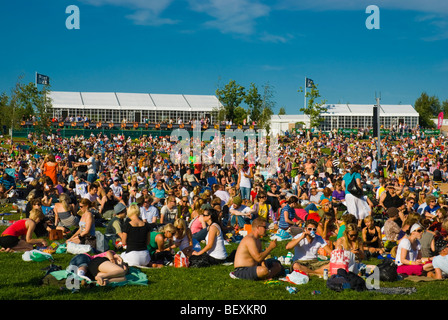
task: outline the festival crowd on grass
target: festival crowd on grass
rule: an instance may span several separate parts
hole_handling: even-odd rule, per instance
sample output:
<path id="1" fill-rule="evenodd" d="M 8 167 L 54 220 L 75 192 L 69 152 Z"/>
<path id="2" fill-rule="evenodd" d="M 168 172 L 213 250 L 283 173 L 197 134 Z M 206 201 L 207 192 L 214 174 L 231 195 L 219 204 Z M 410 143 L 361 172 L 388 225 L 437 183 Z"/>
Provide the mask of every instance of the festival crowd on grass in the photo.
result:
<path id="1" fill-rule="evenodd" d="M 332 252 L 339 249 L 348 252 L 350 271 L 359 273 L 370 259 L 393 259 L 402 278 L 410 275 L 443 279 L 448 273 L 448 228 L 447 199 L 440 186 L 448 180 L 448 158 L 447 139 L 442 136 L 424 136 L 413 130 L 412 134 L 383 137 L 379 162 L 376 140 L 370 136 L 346 136 L 336 133 L 318 133 L 314 137 L 307 133 L 280 136 L 279 161 L 275 172 L 267 171 L 267 166 L 245 160 L 243 164 L 223 164 L 205 164 L 191 154 L 188 163 L 174 164 L 169 158 L 174 146 L 169 137 L 144 136 L 134 140 L 121 135 L 76 136 L 65 138 L 55 135 L 37 137 L 31 133 L 26 143 L 6 141 L 1 156 L 0 202 L 24 203 L 23 218 L 4 228 L 0 240 L 1 254 L 47 248 L 51 245 L 50 235 L 69 245 L 90 245 L 94 255 L 84 254 L 75 255 L 69 264 L 78 267 L 78 274 L 103 285 L 113 281 L 121 281 L 130 267 L 160 268 L 174 264 L 176 252 L 192 267 L 204 267 L 217 264 L 233 264 L 234 268 L 229 277 L 240 279 L 271 279 L 285 274 L 285 267 L 304 274 L 322 276 L 330 264 Z M 271 256 L 279 241 L 286 241 L 286 249 L 293 254 L 289 261 Z M 230 242 L 238 242 L 237 249 L 229 253 L 226 247 Z M 269 236 L 269 244 L 263 249 L 261 240 Z M 98 235 L 102 235 L 102 249 L 98 248 Z"/>

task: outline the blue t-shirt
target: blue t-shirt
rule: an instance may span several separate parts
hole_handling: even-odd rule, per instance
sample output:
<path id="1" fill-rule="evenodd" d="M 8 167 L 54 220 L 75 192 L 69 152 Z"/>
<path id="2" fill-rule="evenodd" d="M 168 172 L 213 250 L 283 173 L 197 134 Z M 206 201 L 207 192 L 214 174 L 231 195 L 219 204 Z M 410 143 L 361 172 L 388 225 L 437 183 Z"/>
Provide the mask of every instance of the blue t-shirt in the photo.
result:
<path id="1" fill-rule="evenodd" d="M 348 186 L 352 180 L 353 179 L 361 179 L 361 175 L 357 172 L 353 174 L 347 173 L 344 175 L 343 179 L 345 183 L 345 193 L 348 194 L 349 192 L 347 190 Z"/>
<path id="2" fill-rule="evenodd" d="M 155 197 L 160 198 L 158 199 L 165 198 L 165 190 L 163 189 L 154 188 L 152 191 L 153 191 Z"/>
<path id="3" fill-rule="evenodd" d="M 290 220 L 294 219 L 295 215 L 295 210 L 289 206 L 289 204 L 285 205 L 281 210 L 280 212 L 279 223 L 279 228 L 287 230 L 290 226 L 290 224 L 285 221 L 284 213 L 287 211 L 289 220 Z"/>

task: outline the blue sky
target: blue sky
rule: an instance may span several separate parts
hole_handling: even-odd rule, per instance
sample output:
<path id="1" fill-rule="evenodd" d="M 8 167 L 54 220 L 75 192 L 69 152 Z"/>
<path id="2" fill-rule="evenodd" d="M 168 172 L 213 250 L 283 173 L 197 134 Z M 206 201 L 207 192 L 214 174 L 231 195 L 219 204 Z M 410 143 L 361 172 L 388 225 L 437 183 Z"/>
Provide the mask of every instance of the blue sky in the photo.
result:
<path id="1" fill-rule="evenodd" d="M 297 114 L 304 103 L 303 94 L 296 91 L 304 85 L 305 76 L 311 78 L 317 84 L 323 99 L 330 103 L 371 104 L 375 102 L 375 92 L 381 92 L 382 104 L 413 104 L 422 92 L 438 96 L 441 101 L 448 99 L 448 1 L 394 0 L 385 1 L 343 0 L 279 0 L 275 1 L 247 0 L 58 0 L 33 1 L 14 0 L 0 3 L 0 28 L 2 43 L 0 66 L 0 92 L 9 93 L 20 75 L 24 76 L 23 82 L 32 82 L 36 71 L 49 76 L 53 91 L 121 92 L 181 94 L 214 94 L 216 89 L 232 80 L 248 88 L 253 81 L 259 88 L 268 83 L 274 89 L 275 114 L 281 106 L 290 114 Z M 66 7 L 74 4 L 80 9 L 80 30 L 66 29 Z M 370 14 L 366 13 L 367 5 L 377 5 L 380 11 L 380 30 L 367 30 L 365 23 Z"/>

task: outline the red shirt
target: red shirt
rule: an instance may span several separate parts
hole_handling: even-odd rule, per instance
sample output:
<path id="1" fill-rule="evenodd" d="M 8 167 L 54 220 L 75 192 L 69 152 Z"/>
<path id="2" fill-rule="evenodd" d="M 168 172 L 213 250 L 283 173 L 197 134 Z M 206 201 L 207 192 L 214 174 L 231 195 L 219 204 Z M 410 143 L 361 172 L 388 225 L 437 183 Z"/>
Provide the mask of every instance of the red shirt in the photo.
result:
<path id="1" fill-rule="evenodd" d="M 27 234 L 26 221 L 26 219 L 22 219 L 24 220 L 19 220 L 14 223 L 5 230 L 2 234 L 4 236 L 8 236 L 6 235 L 19 237 Z"/>

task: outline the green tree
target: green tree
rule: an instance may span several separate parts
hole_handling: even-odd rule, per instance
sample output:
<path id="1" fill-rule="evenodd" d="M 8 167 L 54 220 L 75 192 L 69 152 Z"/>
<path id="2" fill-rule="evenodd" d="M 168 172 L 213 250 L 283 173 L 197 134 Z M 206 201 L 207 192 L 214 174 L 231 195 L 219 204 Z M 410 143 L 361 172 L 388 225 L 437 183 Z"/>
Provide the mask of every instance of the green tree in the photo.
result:
<path id="1" fill-rule="evenodd" d="M 313 84 L 309 91 L 304 95 L 307 99 L 307 105 L 300 109 L 304 114 L 310 116 L 310 128 L 318 127 L 323 120 L 321 114 L 327 112 L 328 108 L 325 104 L 326 104 L 326 100 L 322 100 L 319 102 L 315 101 L 322 96 L 317 88 L 318 84 Z M 298 92 L 303 92 L 303 88 L 299 88 Z"/>
<path id="2" fill-rule="evenodd" d="M 232 120 L 233 124 L 237 124 L 238 125 L 243 124 L 245 119 L 247 119 L 248 112 L 243 108 L 243 107 L 239 106 L 235 108 L 234 113 L 234 117 Z"/>
<path id="3" fill-rule="evenodd" d="M 260 119 L 263 107 L 263 99 L 259 92 L 258 93 L 258 89 L 254 83 L 251 83 L 251 85 L 248 91 L 246 92 L 244 100 L 246 104 L 248 107 L 248 113 L 251 122 L 254 121 L 257 123 L 261 120 Z"/>
<path id="4" fill-rule="evenodd" d="M 263 105 L 259 123 L 258 124 L 259 128 L 266 130 L 267 134 L 271 133 L 270 132 L 270 121 L 273 114 L 273 110 L 275 106 L 274 95 L 274 90 L 273 86 L 268 83 L 266 83 L 263 87 Z"/>
<path id="5" fill-rule="evenodd" d="M 245 96 L 245 89 L 242 85 L 237 84 L 235 80 L 230 80 L 230 82 L 222 88 L 218 88 L 216 91 L 217 96 L 223 107 L 218 111 L 218 119 L 221 120 L 225 120 L 225 119 L 234 121 L 235 117 L 235 111 L 241 104 L 244 100 Z"/>
<path id="6" fill-rule="evenodd" d="M 442 102 L 442 110 L 444 113 L 444 115 L 448 115 L 448 99 Z"/>
<path id="7" fill-rule="evenodd" d="M 436 125 L 432 120 L 432 118 L 437 117 L 438 113 L 442 110 L 439 99 L 435 96 L 430 96 L 425 92 L 423 92 L 420 97 L 416 100 L 414 105 L 415 109 L 419 114 L 419 122 L 420 126 L 428 128 L 432 128 Z"/>
<path id="8" fill-rule="evenodd" d="M 284 107 L 281 107 L 279 110 L 278 116 L 279 115 L 285 115 L 286 113 L 286 111 Z"/>
<path id="9" fill-rule="evenodd" d="M 12 92 L 9 102 L 9 107 L 11 115 L 10 120 L 10 125 L 14 128 L 18 128 L 21 121 L 24 120 L 28 120 L 34 116 L 38 125 L 34 127 L 37 134 L 45 133 L 49 133 L 51 129 L 52 105 L 48 94 L 50 87 L 49 85 L 45 85 L 41 90 L 38 89 L 35 83 L 31 82 L 27 84 L 23 84 L 18 81 Z"/>

